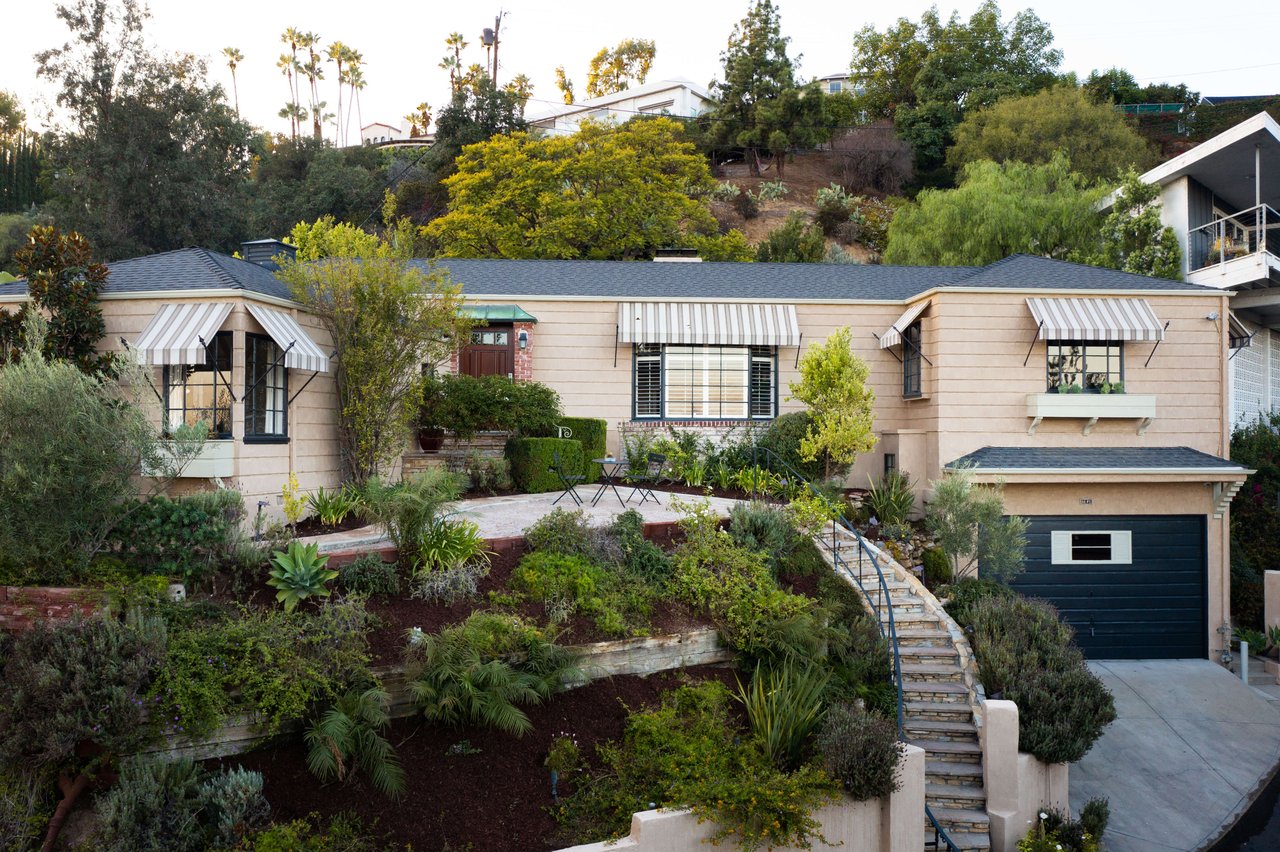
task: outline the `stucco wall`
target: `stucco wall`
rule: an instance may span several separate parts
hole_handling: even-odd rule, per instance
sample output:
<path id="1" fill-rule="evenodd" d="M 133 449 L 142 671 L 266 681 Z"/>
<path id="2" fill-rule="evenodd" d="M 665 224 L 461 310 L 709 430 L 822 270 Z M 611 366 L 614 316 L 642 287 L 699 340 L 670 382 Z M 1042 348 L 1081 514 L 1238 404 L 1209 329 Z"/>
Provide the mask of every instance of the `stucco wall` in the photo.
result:
<path id="1" fill-rule="evenodd" d="M 827 843 L 814 839 L 812 849 L 877 850 L 881 852 L 919 852 L 924 846 L 924 809 L 925 755 L 922 749 L 908 744 L 900 769 L 901 789 L 886 799 L 856 802 L 847 799 L 818 810 L 815 814 Z M 638 852 L 682 852 L 706 847 L 715 827 L 710 822 L 700 824 L 695 816 L 685 810 L 651 810 L 634 814 L 630 834 L 614 842 L 601 842 L 572 847 L 561 852 L 607 852 L 611 850 L 634 850 Z M 783 847 L 778 852 L 789 852 L 795 847 Z"/>
<path id="2" fill-rule="evenodd" d="M 995 852 L 1014 852 L 1019 841 L 1038 818 L 1038 812 L 1047 806 L 1065 812 L 1069 801 L 1069 773 L 1067 764 L 1045 764 L 1029 754 L 1019 752 L 1019 721 L 1017 704 L 1010 701 L 986 700 L 979 704 L 980 736 L 983 753 L 984 786 L 987 796 L 987 809 L 990 821 L 991 849 Z"/>

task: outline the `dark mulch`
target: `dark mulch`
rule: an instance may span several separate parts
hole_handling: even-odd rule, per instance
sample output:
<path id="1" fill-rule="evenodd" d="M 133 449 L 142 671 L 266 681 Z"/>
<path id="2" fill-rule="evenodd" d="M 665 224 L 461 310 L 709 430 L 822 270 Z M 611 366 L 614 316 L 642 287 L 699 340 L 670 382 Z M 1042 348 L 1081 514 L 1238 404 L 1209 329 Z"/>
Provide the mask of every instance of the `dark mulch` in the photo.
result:
<path id="1" fill-rule="evenodd" d="M 573 734 L 584 757 L 595 760 L 595 744 L 621 737 L 628 707 L 636 710 L 657 704 L 662 694 L 690 680 L 718 679 L 733 688 L 734 674 L 727 668 L 704 666 L 642 677 L 617 675 L 562 694 L 547 705 L 525 709 L 535 729 L 521 739 L 485 728 L 452 728 L 427 724 L 416 718 L 395 720 L 387 733 L 409 778 L 405 796 L 397 803 L 381 795 L 358 776 L 346 784 L 319 784 L 306 769 L 304 746 L 299 738 L 269 749 L 212 762 L 262 772 L 274 820 L 282 823 L 314 813 L 354 812 L 377 834 L 418 851 L 470 848 L 474 852 L 553 849 L 568 845 L 555 837 L 556 822 L 546 809 L 552 805 L 548 772 L 542 764 L 551 743 L 558 735 Z M 561 795 L 573 793 L 573 779 L 560 780 Z"/>
<path id="2" fill-rule="evenodd" d="M 342 532 L 361 528 L 371 524 L 368 520 L 353 511 L 337 525 L 327 525 L 322 523 L 318 516 L 311 516 L 299 522 L 296 527 L 294 535 L 298 537 L 305 537 L 337 532 Z"/>

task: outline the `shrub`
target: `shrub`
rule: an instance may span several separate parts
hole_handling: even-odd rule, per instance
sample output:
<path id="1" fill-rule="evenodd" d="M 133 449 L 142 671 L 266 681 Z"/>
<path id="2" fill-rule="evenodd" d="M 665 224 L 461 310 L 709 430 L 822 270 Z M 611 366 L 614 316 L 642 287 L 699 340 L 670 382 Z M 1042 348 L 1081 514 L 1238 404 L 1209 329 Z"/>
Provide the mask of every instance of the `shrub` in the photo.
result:
<path id="1" fill-rule="evenodd" d="M 849 221 L 854 199 L 838 184 L 833 183 L 826 187 L 818 189 L 815 196 L 815 220 L 825 236 L 831 236 L 835 233 L 837 226 Z"/>
<path id="2" fill-rule="evenodd" d="M 338 582 L 346 591 L 370 596 L 381 595 L 387 596 L 398 594 L 400 589 L 399 573 L 395 564 L 384 562 L 378 553 L 366 553 L 339 569 Z"/>
<path id="3" fill-rule="evenodd" d="M 362 692 L 348 691 L 306 731 L 305 738 L 308 747 L 307 760 L 308 769 L 324 783 L 331 780 L 346 781 L 358 768 L 368 775 L 373 786 L 389 797 L 397 798 L 404 792 L 405 775 L 391 745 L 380 733 L 390 724 L 390 695 L 382 689 L 371 688 Z"/>
<path id="4" fill-rule="evenodd" d="M 729 534 L 738 545 L 747 549 L 766 553 L 769 567 L 776 573 L 794 548 L 797 535 L 786 513 L 762 503 L 753 502 L 748 504 L 738 503 L 731 509 Z"/>
<path id="5" fill-rule="evenodd" d="M 607 439 L 608 425 L 606 420 L 594 418 L 562 417 L 557 421 L 557 425 L 567 427 L 571 432 L 571 438 L 581 443 L 584 462 L 583 471 L 586 477 L 586 482 L 597 482 L 601 474 L 601 466 L 589 460 L 605 457 L 607 452 Z"/>
<path id="6" fill-rule="evenodd" d="M 806 215 L 799 211 L 792 211 L 781 226 L 773 230 L 757 246 L 756 261 L 761 262 L 798 262 L 817 263 L 822 261 L 826 252 L 826 244 L 821 229 L 811 223 Z"/>
<path id="7" fill-rule="evenodd" d="M 50 786 L 46 779 L 29 770 L 10 769 L 0 772 L 0 848 L 7 852 L 25 852 L 39 847 L 52 811 L 52 802 L 49 794 Z"/>
<path id="8" fill-rule="evenodd" d="M 464 623 L 443 629 L 438 634 L 412 633 L 406 649 L 406 676 L 409 692 L 424 718 L 453 725 L 474 724 L 493 727 L 521 736 L 533 727 L 519 705 L 542 704 L 567 681 L 580 678 L 572 653 L 556 644 L 541 631 L 516 617 L 475 612 Z"/>
<path id="9" fill-rule="evenodd" d="M 448 606 L 477 596 L 480 581 L 489 573 L 489 562 L 464 564 L 446 568 L 425 569 L 416 571 L 410 579 L 410 597 L 441 602 Z"/>
<path id="10" fill-rule="evenodd" d="M 326 824 L 318 814 L 313 812 L 305 818 L 286 823 L 277 823 L 266 829 L 252 834 L 246 844 L 254 852 L 395 852 L 396 846 L 375 834 L 371 826 L 365 826 L 358 817 L 350 813 L 340 813 L 329 818 Z"/>
<path id="11" fill-rule="evenodd" d="M 507 442 L 506 456 L 511 466 L 511 474 L 517 490 L 524 493 L 540 493 L 562 490 L 563 486 L 558 476 L 552 471 L 555 455 L 559 453 L 560 465 L 565 475 L 575 475 L 583 470 L 582 444 L 575 440 L 554 438 L 515 438 Z"/>
<path id="12" fill-rule="evenodd" d="M 899 739 L 895 720 L 871 714 L 852 705 L 835 705 L 829 709 L 818 737 L 818 745 L 826 772 L 840 782 L 856 802 L 888 796 L 899 789 L 898 769 L 905 750 Z"/>
<path id="13" fill-rule="evenodd" d="M 1068 813 L 1050 809 L 1041 812 L 1037 823 L 1017 845 L 1018 852 L 1099 852 L 1102 848 L 1101 841 L 1109 813 L 1109 807 L 1106 799 L 1091 799 L 1085 806 L 1078 821 L 1072 819 Z"/>
<path id="14" fill-rule="evenodd" d="M 1048 763 L 1077 761 L 1086 754 L 1116 715 L 1112 696 L 1098 678 L 1089 671 L 1079 650 L 1071 642 L 1071 631 L 1051 606 L 1042 602 L 997 595 L 981 598 L 963 609 L 964 625 L 970 632 L 980 678 L 989 695 L 999 695 L 1018 704 L 1020 717 L 1020 749 Z"/>
<path id="15" fill-rule="evenodd" d="M 464 375 L 447 375 L 439 378 L 440 386 L 431 417 L 434 426 L 448 430 L 461 440 L 470 440 L 479 431 L 508 431 L 527 436 L 544 436 L 552 433 L 561 411 L 560 400 L 555 391 L 543 384 L 535 382 L 517 382 L 502 376 L 475 377 Z"/>
<path id="16" fill-rule="evenodd" d="M 224 562 L 230 561 L 235 546 L 242 537 L 237 529 L 244 516 L 243 500 L 238 492 L 226 488 L 184 496 L 175 500 L 160 496 L 134 503 L 128 515 L 111 534 L 110 547 L 131 565 L 143 572 L 179 578 L 193 586 Z"/>
<path id="17" fill-rule="evenodd" d="M 595 776 L 579 783 L 575 795 L 564 801 L 555 814 L 571 840 L 585 841 L 626 834 L 634 811 L 647 807 L 691 807 L 699 819 L 710 819 L 717 824 L 712 843 L 730 840 L 749 850 L 769 846 L 807 846 L 822 835 L 812 811 L 831 800 L 834 788 L 822 772 L 807 764 L 793 773 L 782 773 L 753 738 L 743 742 L 728 713 L 729 693 L 718 681 L 681 687 L 663 696 L 661 707 L 629 714 L 622 740 L 597 747 L 603 766 Z"/>
<path id="18" fill-rule="evenodd" d="M 744 706 L 753 735 L 776 766 L 784 770 L 793 770 L 807 758 L 813 733 L 821 723 L 826 710 L 823 696 L 831 676 L 830 671 L 812 662 L 802 665 L 796 660 L 790 659 L 765 671 L 757 664 L 749 686 L 745 688 L 739 680 L 736 699 Z"/>
<path id="19" fill-rule="evenodd" d="M 651 611 L 652 592 L 636 584 L 628 585 L 618 573 L 612 572 L 582 556 L 567 555 L 546 551 L 536 551 L 525 556 L 512 574 L 510 586 L 514 592 L 526 594 L 545 603 L 549 620 L 555 623 L 565 620 L 576 611 L 592 618 L 598 628 L 609 634 L 625 635 L 630 627 L 640 627 Z"/>
<path id="20" fill-rule="evenodd" d="M 925 550 L 922 557 L 924 581 L 929 588 L 934 589 L 951 582 L 952 578 L 952 570 L 950 562 L 942 549 L 934 547 Z"/>
<path id="21" fill-rule="evenodd" d="M 1106 798 L 1095 798 L 1088 801 L 1081 810 L 1079 820 L 1082 825 L 1094 838 L 1101 840 L 1108 824 L 1110 815 L 1109 802 Z"/>
<path id="22" fill-rule="evenodd" d="M 216 729 L 232 711 L 247 710 L 257 713 L 257 723 L 268 732 L 278 730 L 283 722 L 304 718 L 315 701 L 334 700 L 351 687 L 373 682 L 365 635 L 370 619 L 359 599 L 329 601 L 313 612 L 243 610 L 227 614 L 171 620 L 167 653 L 159 673 L 147 694 L 166 729 L 200 737 Z"/>
<path id="23" fill-rule="evenodd" d="M 133 852 L 161 852 L 234 847 L 248 831 L 266 824 L 271 810 L 262 793 L 263 778 L 260 774 L 238 768 L 208 775 L 187 757 L 171 761 L 156 757 L 141 756 L 131 758 L 123 763 L 118 781 L 100 800 L 99 810 L 103 820 L 99 838 L 105 849 Z"/>
<path id="24" fill-rule="evenodd" d="M 971 611 L 974 605 L 987 598 L 1012 599 L 1016 594 L 1010 587 L 998 581 L 985 578 L 964 577 L 953 582 L 940 591 L 940 595 L 947 597 L 946 611 L 961 625 L 970 624 L 972 619 Z"/>
<path id="25" fill-rule="evenodd" d="M 663 589 L 671 578 L 673 567 L 670 557 L 660 548 L 644 536 L 644 518 L 637 510 L 628 510 L 615 517 L 609 529 L 609 534 L 619 547 L 622 567 L 627 575 L 656 591 Z"/>
<path id="26" fill-rule="evenodd" d="M 491 553 L 485 549 L 487 542 L 481 535 L 478 524 L 465 520 L 437 520 L 429 526 L 419 545 L 417 573 L 441 570 L 450 570 L 468 566 L 478 566 L 484 569 L 483 577 L 486 573 L 491 559 Z"/>
<path id="27" fill-rule="evenodd" d="M 428 531 L 440 516 L 449 511 L 461 491 L 457 475 L 438 468 L 431 468 L 394 485 L 385 484 L 375 477 L 365 484 L 362 512 L 369 521 L 383 525 L 396 548 L 401 562 L 408 565 L 417 557 L 419 549 Z"/>
<path id="28" fill-rule="evenodd" d="M 477 451 L 469 451 L 464 459 L 464 470 L 470 481 L 470 490 L 491 495 L 511 489 L 513 483 L 510 474 L 510 463 L 504 458 L 494 458 L 486 456 Z"/>
<path id="29" fill-rule="evenodd" d="M 283 602 L 286 612 L 292 612 L 300 601 L 313 596 L 327 598 L 332 593 L 327 584 L 338 576 L 338 571 L 325 568 L 330 556 L 319 554 L 317 544 L 302 544 L 298 539 L 290 542 L 286 551 L 275 551 L 272 556 L 273 567 L 269 573 L 267 584 L 277 589 L 276 601 Z"/>
<path id="30" fill-rule="evenodd" d="M 926 507 L 925 517 L 926 527 L 952 562 L 953 576 L 959 577 L 981 571 L 983 576 L 1007 582 L 1023 570 L 1028 522 L 1023 518 L 1004 516 L 1004 504 L 1000 486 L 983 486 L 972 483 L 972 469 L 962 468 L 948 472 L 941 480 L 934 482 L 934 497 Z"/>
<path id="31" fill-rule="evenodd" d="M 867 506 L 882 525 L 900 525 L 906 523 L 915 506 L 915 497 L 910 478 L 904 473 L 894 470 L 885 473 L 878 482 L 870 481 L 870 487 L 863 497 L 863 504 Z"/>
<path id="32" fill-rule="evenodd" d="M 361 496 L 354 490 L 346 486 L 326 492 L 324 488 L 319 488 L 307 498 L 308 504 L 321 523 L 327 526 L 336 526 L 342 523 L 350 514 L 358 509 Z"/>
<path id="33" fill-rule="evenodd" d="M 582 509 L 573 511 L 557 508 L 540 518 L 522 532 L 532 552 L 542 551 L 571 556 L 584 556 L 592 553 L 591 528 Z"/>

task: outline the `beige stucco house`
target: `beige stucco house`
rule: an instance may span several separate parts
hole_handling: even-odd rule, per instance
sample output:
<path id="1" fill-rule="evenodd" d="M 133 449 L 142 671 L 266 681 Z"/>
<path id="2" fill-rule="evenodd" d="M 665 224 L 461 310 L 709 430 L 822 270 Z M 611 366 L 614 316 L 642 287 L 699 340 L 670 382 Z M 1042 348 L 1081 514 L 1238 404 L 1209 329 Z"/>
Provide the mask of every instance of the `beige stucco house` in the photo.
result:
<path id="1" fill-rule="evenodd" d="M 766 423 L 797 406 L 786 398 L 802 349 L 847 325 L 875 389 L 877 447 L 859 459 L 849 481 L 854 486 L 895 467 L 913 478 L 921 501 L 949 467 L 973 465 L 980 480 L 1005 482 L 1007 509 L 1032 519 L 1028 566 L 1018 585 L 1059 605 L 1088 653 L 1098 658 L 1218 656 L 1230 635 L 1227 507 L 1247 472 L 1228 458 L 1228 292 L 1021 255 L 981 268 L 667 262 L 442 260 L 476 312 L 489 320 L 454 362 L 454 369 L 542 381 L 559 391 L 567 415 L 603 418 L 610 423 L 609 450 L 618 450 L 621 428 L 678 426 L 715 432 Z M 232 486 L 273 510 L 291 469 L 307 491 L 340 483 L 330 343 L 319 323 L 299 310 L 269 268 L 282 244 L 265 241 L 244 246 L 245 261 L 194 248 L 114 263 L 103 297 L 107 349 L 131 348 L 150 365 L 168 422 L 212 421 L 216 433 L 182 487 Z M 0 305 L 25 299 L 21 283 L 0 286 Z"/>

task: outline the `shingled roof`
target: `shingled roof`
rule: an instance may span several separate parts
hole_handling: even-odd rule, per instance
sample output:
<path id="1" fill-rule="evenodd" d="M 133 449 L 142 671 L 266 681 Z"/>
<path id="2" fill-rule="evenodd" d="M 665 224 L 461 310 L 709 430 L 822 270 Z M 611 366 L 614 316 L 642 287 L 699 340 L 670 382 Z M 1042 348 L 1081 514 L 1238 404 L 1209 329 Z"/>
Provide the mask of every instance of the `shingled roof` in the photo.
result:
<path id="1" fill-rule="evenodd" d="M 602 261 L 580 260 L 495 260 L 439 259 L 434 265 L 448 270 L 467 296 L 478 298 L 553 297 L 597 299 L 722 299 L 783 302 L 904 301 L 934 288 L 984 288 L 1077 290 L 1089 292 L 1178 291 L 1221 294 L 1212 288 L 1025 255 L 1015 255 L 984 267 L 947 267 L 850 264 Z M 267 268 L 210 250 L 188 248 L 111 263 L 104 294 L 235 289 L 288 300 L 290 291 Z M 0 285 L 0 298 L 25 294 L 25 282 Z M 425 271 L 433 262 L 415 259 L 412 263 Z"/>
<path id="2" fill-rule="evenodd" d="M 1154 472 L 1177 470 L 1227 471 L 1236 472 L 1246 470 L 1241 464 L 1186 447 L 999 447 L 987 446 L 959 458 L 946 465 L 948 469 L 971 467 L 978 471 L 1018 472 L 1027 471 L 1098 472 L 1139 469 Z"/>

